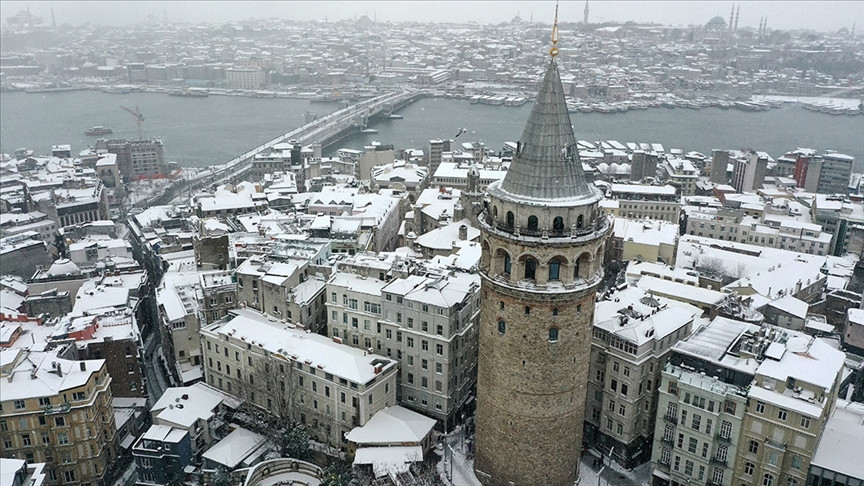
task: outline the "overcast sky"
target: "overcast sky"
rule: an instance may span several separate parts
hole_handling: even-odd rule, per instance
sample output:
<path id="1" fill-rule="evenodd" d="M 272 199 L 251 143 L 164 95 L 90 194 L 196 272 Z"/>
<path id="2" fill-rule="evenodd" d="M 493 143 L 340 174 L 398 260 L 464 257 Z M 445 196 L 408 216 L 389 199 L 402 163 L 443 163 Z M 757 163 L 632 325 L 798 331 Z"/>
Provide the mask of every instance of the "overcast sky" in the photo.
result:
<path id="1" fill-rule="evenodd" d="M 518 14 L 525 20 L 551 22 L 554 11 L 554 1 L 337 1 L 330 2 L 272 1 L 218 2 L 214 1 L 25 1 L 3 0 L 0 4 L 0 15 L 4 24 L 7 17 L 26 7 L 50 24 L 52 7 L 57 23 L 125 25 L 134 24 L 150 15 L 176 22 L 218 22 L 256 18 L 282 17 L 301 20 L 350 19 L 364 15 L 383 21 L 416 21 L 497 23 L 510 20 Z M 864 29 L 864 1 L 751 1 L 733 2 L 741 5 L 739 27 L 757 27 L 762 17 L 766 15 L 769 28 L 780 29 L 807 28 L 820 31 L 835 31 L 843 27 L 850 29 L 856 21 L 856 33 Z M 704 24 L 714 16 L 720 16 L 728 21 L 733 1 L 630 1 L 590 0 L 589 22 L 613 21 L 622 22 L 630 20 L 675 25 Z M 567 1 L 561 3 L 559 15 L 562 21 L 582 21 L 585 1 Z"/>

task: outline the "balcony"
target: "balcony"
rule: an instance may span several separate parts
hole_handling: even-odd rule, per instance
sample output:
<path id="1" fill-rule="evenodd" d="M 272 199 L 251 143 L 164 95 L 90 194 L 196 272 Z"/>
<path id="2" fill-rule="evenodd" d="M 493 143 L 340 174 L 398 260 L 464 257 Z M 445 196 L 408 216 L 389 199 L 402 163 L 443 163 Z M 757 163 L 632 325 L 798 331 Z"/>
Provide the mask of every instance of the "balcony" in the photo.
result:
<path id="1" fill-rule="evenodd" d="M 664 436 L 659 440 L 663 443 L 671 445 L 674 444 L 674 441 L 672 437 L 668 437 Z"/>
<path id="2" fill-rule="evenodd" d="M 765 439 L 765 444 L 771 447 L 784 451 L 786 450 L 786 444 L 770 439 Z"/>
<path id="3" fill-rule="evenodd" d="M 727 466 L 727 461 L 726 459 L 722 459 L 718 457 L 713 457 L 710 459 L 710 463 L 715 465 L 719 465 L 725 467 Z"/>
<path id="4" fill-rule="evenodd" d="M 71 405 L 69 403 L 65 403 L 58 406 L 54 406 L 50 405 L 44 407 L 44 411 L 46 415 L 50 414 L 63 413 L 67 412 L 71 409 Z"/>
<path id="5" fill-rule="evenodd" d="M 665 420 L 664 421 L 677 425 L 678 421 L 677 420 L 677 416 L 668 414 L 665 414 L 663 418 Z"/>
<path id="6" fill-rule="evenodd" d="M 730 443 L 731 441 L 731 437 L 729 436 L 725 436 L 721 434 L 718 434 L 715 436 L 716 440 L 717 440 L 721 442 Z"/>

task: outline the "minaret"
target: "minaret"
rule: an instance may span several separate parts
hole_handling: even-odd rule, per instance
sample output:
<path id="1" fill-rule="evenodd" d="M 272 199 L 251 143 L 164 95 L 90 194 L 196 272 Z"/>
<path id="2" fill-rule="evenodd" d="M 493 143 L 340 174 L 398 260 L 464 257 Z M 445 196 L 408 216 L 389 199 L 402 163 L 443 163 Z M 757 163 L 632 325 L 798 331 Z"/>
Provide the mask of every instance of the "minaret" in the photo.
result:
<path id="1" fill-rule="evenodd" d="M 475 474 L 487 486 L 531 485 L 572 486 L 578 478 L 596 290 L 602 279 L 602 256 L 613 222 L 599 210 L 600 191 L 587 181 L 583 172 L 557 66 L 557 7 L 549 62 L 537 97 L 506 176 L 488 186 L 488 205 L 479 217 L 482 253 L 480 268 L 482 301 L 479 330 Z"/>
<path id="2" fill-rule="evenodd" d="M 734 17 L 735 11 L 735 4 L 733 4 L 732 7 L 730 14 L 729 22 L 728 24 L 728 28 L 727 28 L 729 32 L 732 32 L 733 28 Z"/>
<path id="3" fill-rule="evenodd" d="M 738 25 L 740 13 L 740 3 L 737 7 L 736 12 L 734 24 L 733 33 L 737 32 Z"/>
<path id="4" fill-rule="evenodd" d="M 584 25 L 588 25 L 589 15 L 589 4 L 588 0 L 586 0 L 584 10 L 583 23 Z"/>

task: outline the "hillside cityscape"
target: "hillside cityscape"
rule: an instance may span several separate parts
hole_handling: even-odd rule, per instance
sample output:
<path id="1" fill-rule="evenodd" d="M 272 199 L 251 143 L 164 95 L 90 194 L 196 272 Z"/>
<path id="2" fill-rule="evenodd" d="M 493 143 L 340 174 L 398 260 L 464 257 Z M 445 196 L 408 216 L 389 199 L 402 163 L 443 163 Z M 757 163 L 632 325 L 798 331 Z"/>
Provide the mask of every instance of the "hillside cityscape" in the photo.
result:
<path id="1" fill-rule="evenodd" d="M 864 486 L 864 168 L 864 38 L 853 19 L 830 32 L 778 29 L 737 1 L 687 27 L 594 18 L 588 1 L 575 19 L 538 7 L 501 23 L 380 21 L 376 12 L 333 20 L 269 18 L 197 23 L 151 14 L 131 25 L 70 24 L 39 2 L 4 15 L 0 29 L 0 389 L 0 486 L 107 485 L 128 486 L 413 485 Z M 779 112 L 784 124 L 760 126 L 752 137 L 704 152 L 693 116 L 745 125 L 766 112 Z M 216 99 L 269 105 L 290 101 L 290 114 L 256 120 L 269 128 L 232 128 L 230 150 L 202 135 L 246 114 L 217 108 Z M 689 145 L 646 139 L 638 123 L 668 119 Z M 605 118 L 629 125 L 634 139 L 578 136 Z M 196 122 L 171 126 L 143 97 L 169 101 L 161 110 L 195 112 Z M 423 134 L 421 143 L 396 145 L 393 127 L 411 125 Z M 216 153 L 191 162 L 171 155 L 206 145 Z M 484 126 L 498 118 L 520 130 L 499 146 L 505 125 Z M 51 121 L 26 113 L 28 104 L 51 113 Z M 443 103 L 420 112 L 405 113 L 430 99 Z M 106 110 L 126 122 L 106 124 Z M 769 154 L 779 139 L 792 145 Z"/>

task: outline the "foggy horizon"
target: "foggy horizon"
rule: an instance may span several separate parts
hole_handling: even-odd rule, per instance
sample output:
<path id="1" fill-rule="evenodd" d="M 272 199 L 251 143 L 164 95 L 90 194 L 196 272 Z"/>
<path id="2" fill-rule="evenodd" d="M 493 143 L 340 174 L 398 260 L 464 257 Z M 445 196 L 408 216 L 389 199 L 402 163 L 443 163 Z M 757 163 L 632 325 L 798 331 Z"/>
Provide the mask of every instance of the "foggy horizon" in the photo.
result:
<path id="1" fill-rule="evenodd" d="M 134 25 L 151 18 L 176 23 L 220 23 L 253 19 L 281 18 L 304 21 L 319 20 L 335 21 L 356 19 L 364 15 L 381 22 L 490 23 L 495 24 L 509 21 L 518 15 L 525 21 L 551 23 L 555 7 L 554 1 L 533 2 L 529 1 L 411 2 L 379 1 L 296 2 L 140 1 L 83 1 L 69 2 L 47 1 L 5 1 L 0 4 L 0 15 L 5 28 L 7 18 L 25 9 L 42 18 L 45 25 L 52 25 L 52 14 L 57 25 Z M 824 32 L 835 32 L 844 27 L 848 30 L 864 28 L 864 2 L 838 1 L 823 2 L 725 1 L 688 2 L 674 1 L 637 2 L 595 0 L 589 3 L 589 23 L 622 23 L 630 21 L 677 26 L 703 25 L 717 15 L 728 22 L 732 6 L 740 6 L 739 28 L 756 28 L 765 17 L 769 30 L 806 29 Z M 584 0 L 560 3 L 559 20 L 563 23 L 582 23 L 585 5 Z"/>

